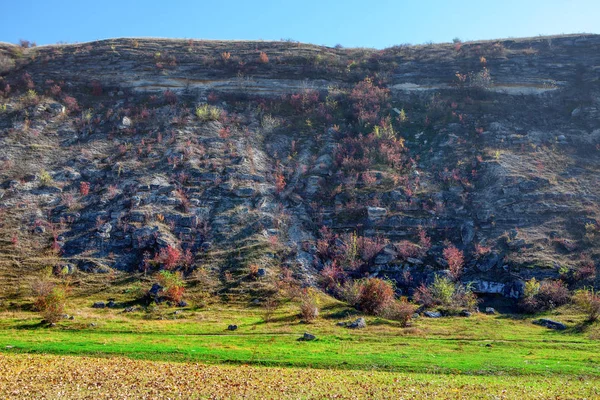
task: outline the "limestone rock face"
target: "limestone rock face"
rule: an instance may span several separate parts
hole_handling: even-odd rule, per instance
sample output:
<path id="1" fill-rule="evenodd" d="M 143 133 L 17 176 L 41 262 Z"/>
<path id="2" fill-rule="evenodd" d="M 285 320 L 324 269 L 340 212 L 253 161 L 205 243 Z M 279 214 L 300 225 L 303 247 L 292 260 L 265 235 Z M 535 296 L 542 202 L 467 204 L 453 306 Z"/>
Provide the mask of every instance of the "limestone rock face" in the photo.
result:
<path id="1" fill-rule="evenodd" d="M 598 177 L 600 170 L 600 79 L 600 35 L 567 35 L 562 36 L 465 43 L 458 51 L 453 45 L 399 46 L 381 51 L 331 48 L 283 42 L 241 42 L 120 39 L 22 50 L 20 58 L 12 45 L 0 43 L 0 56 L 10 59 L 0 81 L 0 243 L 21 242 L 21 256 L 5 246 L 0 249 L 0 258 L 36 259 L 36 255 L 51 251 L 63 258 L 53 269 L 107 274 L 116 269 L 135 272 L 168 267 L 189 272 L 209 264 L 208 274 L 220 281 L 227 271 L 250 271 L 251 278 L 238 280 L 246 289 L 227 284 L 223 293 L 249 293 L 283 271 L 307 285 L 318 285 L 323 268 L 341 267 L 354 277 L 371 276 L 394 279 L 398 292 L 410 296 L 419 285 L 431 283 L 436 275 L 458 279 L 482 296 L 521 297 L 525 281 L 565 278 L 574 286 L 594 285 L 588 273 L 597 265 L 585 254 L 597 254 L 600 232 Z M 457 278 L 443 250 L 454 245 L 464 257 Z M 269 63 L 257 63 L 257 50 L 269 55 Z"/>

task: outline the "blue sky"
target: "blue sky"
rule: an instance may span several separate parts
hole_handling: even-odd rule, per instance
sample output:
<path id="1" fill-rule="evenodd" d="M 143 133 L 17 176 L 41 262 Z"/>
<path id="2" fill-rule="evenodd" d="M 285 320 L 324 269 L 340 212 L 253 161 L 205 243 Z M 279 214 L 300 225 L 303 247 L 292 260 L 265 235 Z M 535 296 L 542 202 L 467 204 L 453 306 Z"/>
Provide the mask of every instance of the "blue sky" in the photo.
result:
<path id="1" fill-rule="evenodd" d="M 337 1 L 319 0 L 276 1 L 272 0 L 199 0 L 127 1 L 101 0 L 97 1 L 75 0 L 40 1 L 26 0 L 17 1 L 1 0 L 0 5 L 0 41 L 16 43 L 20 39 L 35 41 L 39 44 L 69 43 L 119 37 L 156 37 L 210 39 L 256 39 L 271 40 L 288 39 L 331 46 L 338 44 L 348 47 L 368 47 L 383 48 L 402 43 L 450 42 L 456 36 L 464 41 L 473 40 L 569 33 L 600 33 L 600 0 L 456 0 L 395 0 L 368 1 L 350 0 Z"/>

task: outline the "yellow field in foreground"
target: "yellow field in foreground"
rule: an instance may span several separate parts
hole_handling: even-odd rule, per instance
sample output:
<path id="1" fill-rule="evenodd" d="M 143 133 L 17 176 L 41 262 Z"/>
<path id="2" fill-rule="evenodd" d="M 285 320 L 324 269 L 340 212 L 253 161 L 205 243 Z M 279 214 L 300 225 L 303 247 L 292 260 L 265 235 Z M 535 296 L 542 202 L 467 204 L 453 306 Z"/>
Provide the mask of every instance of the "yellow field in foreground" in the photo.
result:
<path id="1" fill-rule="evenodd" d="M 134 360 L 123 358 L 68 357 L 45 355 L 15 354 L 0 354 L 0 398 L 29 399 L 120 399 L 259 398 L 264 399 L 339 398 L 450 399 L 458 398 L 473 399 L 534 399 L 557 398 L 563 399 L 596 398 L 600 397 L 600 379 L 566 378 L 555 376 L 477 376 L 421 374 L 350 370 L 330 370 L 211 365 L 192 363 L 172 363 Z"/>

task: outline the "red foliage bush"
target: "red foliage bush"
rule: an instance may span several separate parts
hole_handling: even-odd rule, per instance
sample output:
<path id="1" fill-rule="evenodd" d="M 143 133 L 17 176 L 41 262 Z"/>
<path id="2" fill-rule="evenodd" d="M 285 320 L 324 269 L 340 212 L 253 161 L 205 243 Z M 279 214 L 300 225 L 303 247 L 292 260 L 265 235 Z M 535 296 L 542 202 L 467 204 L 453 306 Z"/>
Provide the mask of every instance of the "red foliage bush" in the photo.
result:
<path id="1" fill-rule="evenodd" d="M 161 249 L 159 253 L 155 256 L 154 261 L 161 264 L 167 270 L 171 270 L 175 268 L 177 264 L 181 259 L 181 251 L 173 245 L 169 245 L 166 247 Z"/>
<path id="2" fill-rule="evenodd" d="M 386 244 L 384 239 L 380 238 L 376 238 L 360 237 L 358 241 L 358 250 L 361 257 L 365 262 L 368 262 L 374 258 L 384 248 Z"/>
<path id="3" fill-rule="evenodd" d="M 379 314 L 394 301 L 394 289 L 391 283 L 388 281 L 377 278 L 370 278 L 361 282 L 357 304 L 360 309 L 370 314 Z"/>
<path id="4" fill-rule="evenodd" d="M 63 103 L 64 101 L 65 106 L 69 112 L 76 112 L 80 110 L 79 105 L 76 99 L 73 97 L 66 95 L 65 94 L 62 98 Z"/>
<path id="5" fill-rule="evenodd" d="M 324 288 L 328 290 L 332 290 L 343 283 L 346 279 L 346 274 L 339 266 L 334 260 L 333 262 L 325 266 L 320 273 L 321 279 L 321 283 Z"/>
<path id="6" fill-rule="evenodd" d="M 258 59 L 258 62 L 263 64 L 267 64 L 269 61 L 269 59 L 266 53 L 264 52 L 260 52 Z"/>
<path id="7" fill-rule="evenodd" d="M 86 196 L 89 194 L 90 190 L 90 183 L 88 182 L 80 182 L 80 193 L 82 196 Z"/>
<path id="8" fill-rule="evenodd" d="M 350 96 L 356 116 L 361 123 L 367 123 L 374 124 L 378 122 L 381 109 L 381 107 L 388 99 L 390 90 L 374 85 L 371 78 L 367 78 L 357 84 L 353 89 Z"/>
<path id="9" fill-rule="evenodd" d="M 448 266 L 451 276 L 456 280 L 461 276 L 464 263 L 464 256 L 462 251 L 457 249 L 455 246 L 451 245 L 443 250 L 443 254 L 444 258 L 448 264 Z"/>
<path id="10" fill-rule="evenodd" d="M 164 99 L 167 103 L 172 105 L 177 103 L 178 99 L 177 94 L 172 91 L 168 89 L 163 93 Z"/>
<path id="11" fill-rule="evenodd" d="M 286 183 L 285 178 L 281 172 L 278 172 L 275 176 L 275 187 L 276 193 L 280 193 L 285 189 Z"/>
<path id="12" fill-rule="evenodd" d="M 319 92 L 315 90 L 311 89 L 307 89 L 295 94 L 290 95 L 290 103 L 295 110 L 302 113 L 306 112 L 314 108 L 318 104 L 319 98 Z"/>

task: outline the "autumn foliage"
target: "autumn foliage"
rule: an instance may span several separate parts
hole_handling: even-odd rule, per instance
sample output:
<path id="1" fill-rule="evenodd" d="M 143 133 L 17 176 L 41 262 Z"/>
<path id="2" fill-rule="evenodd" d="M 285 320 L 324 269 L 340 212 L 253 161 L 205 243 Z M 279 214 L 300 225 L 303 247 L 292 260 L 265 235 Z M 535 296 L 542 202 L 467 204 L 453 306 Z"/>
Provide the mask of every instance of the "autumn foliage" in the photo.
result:
<path id="1" fill-rule="evenodd" d="M 451 245 L 443 250 L 443 255 L 445 260 L 448 264 L 448 267 L 451 275 L 456 281 L 462 273 L 463 268 L 464 264 L 464 257 L 463 252 L 452 245 Z"/>
<path id="2" fill-rule="evenodd" d="M 370 278 L 360 282 L 360 286 L 357 306 L 362 310 L 370 314 L 379 314 L 394 301 L 394 288 L 390 282 L 379 278 Z"/>

